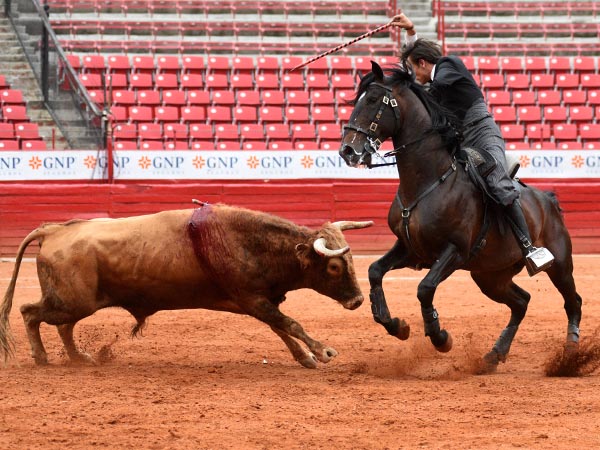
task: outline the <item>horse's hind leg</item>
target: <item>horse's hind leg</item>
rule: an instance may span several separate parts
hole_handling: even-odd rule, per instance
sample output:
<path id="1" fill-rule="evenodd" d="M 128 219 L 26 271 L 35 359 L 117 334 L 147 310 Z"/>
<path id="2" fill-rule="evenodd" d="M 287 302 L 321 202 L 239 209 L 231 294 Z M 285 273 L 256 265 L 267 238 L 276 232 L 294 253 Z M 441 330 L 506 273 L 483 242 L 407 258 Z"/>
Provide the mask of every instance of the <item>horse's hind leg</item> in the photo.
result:
<path id="1" fill-rule="evenodd" d="M 569 347 L 576 347 L 579 342 L 579 325 L 581 320 L 582 310 L 582 298 L 576 291 L 575 282 L 573 276 L 573 264 L 570 252 L 560 252 L 553 248 L 555 260 L 552 266 L 546 271 L 552 282 L 564 298 L 564 308 L 568 318 L 568 322 L 566 344 Z"/>
<path id="2" fill-rule="evenodd" d="M 512 268 L 499 272 L 471 273 L 472 278 L 477 284 L 483 293 L 491 299 L 501 304 L 505 304 L 511 309 L 511 316 L 507 325 L 495 343 L 491 351 L 484 356 L 484 360 L 487 365 L 487 371 L 494 371 L 499 362 L 504 362 L 510 350 L 511 345 L 520 324 L 526 313 L 530 298 L 530 294 L 514 283 L 512 279 L 518 270 Z"/>
<path id="3" fill-rule="evenodd" d="M 72 322 L 67 324 L 57 325 L 57 329 L 60 336 L 63 342 L 66 352 L 71 361 L 76 362 L 83 363 L 94 364 L 94 360 L 89 354 L 81 352 L 77 347 L 74 341 L 73 334 L 73 330 L 75 326 L 76 322 Z"/>
<path id="4" fill-rule="evenodd" d="M 406 267 L 408 257 L 406 249 L 400 241 L 397 241 L 392 248 L 383 256 L 371 264 L 368 271 L 370 286 L 370 294 L 371 308 L 374 320 L 385 328 L 390 335 L 397 337 L 402 340 L 408 339 L 410 332 L 410 326 L 404 321 L 397 318 L 391 318 L 382 285 L 384 275 L 391 270 Z"/>

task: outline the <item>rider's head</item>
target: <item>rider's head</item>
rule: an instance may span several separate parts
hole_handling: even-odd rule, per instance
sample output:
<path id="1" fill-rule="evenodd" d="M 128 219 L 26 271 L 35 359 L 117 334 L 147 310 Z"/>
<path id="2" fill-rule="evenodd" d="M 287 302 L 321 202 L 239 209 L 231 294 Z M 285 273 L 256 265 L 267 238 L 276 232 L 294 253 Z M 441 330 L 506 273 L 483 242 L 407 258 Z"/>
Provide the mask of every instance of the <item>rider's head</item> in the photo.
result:
<path id="1" fill-rule="evenodd" d="M 431 75 L 433 68 L 441 57 L 442 53 L 439 45 L 432 41 L 424 39 L 417 39 L 414 43 L 407 46 L 403 50 L 401 59 L 404 67 L 408 69 L 410 66 L 414 72 L 417 80 L 423 85 L 431 81 Z"/>

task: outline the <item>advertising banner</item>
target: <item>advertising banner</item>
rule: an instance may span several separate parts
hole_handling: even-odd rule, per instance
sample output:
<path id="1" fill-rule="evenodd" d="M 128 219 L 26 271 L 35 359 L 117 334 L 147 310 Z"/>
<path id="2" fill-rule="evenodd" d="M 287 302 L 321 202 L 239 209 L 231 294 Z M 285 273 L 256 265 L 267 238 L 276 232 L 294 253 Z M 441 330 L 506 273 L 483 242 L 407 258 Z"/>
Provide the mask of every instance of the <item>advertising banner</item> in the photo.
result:
<path id="1" fill-rule="evenodd" d="M 399 177 L 395 166 L 380 167 L 371 169 L 348 167 L 335 151 L 242 151 L 154 151 L 132 150 L 128 151 L 117 151 L 113 153 L 113 172 L 115 180 L 157 180 L 174 179 L 197 180 L 252 180 L 285 179 L 393 179 Z M 108 160 L 106 152 L 79 150 L 63 151 L 0 151 L 0 181 L 102 180 L 108 177 Z M 519 178 L 552 179 L 567 178 L 571 179 L 600 178 L 600 150 L 511 150 L 507 152 L 517 157 L 522 165 L 518 173 Z M 387 162 L 381 159 L 374 159 L 375 163 Z M 388 158 L 387 163 L 395 160 Z"/>

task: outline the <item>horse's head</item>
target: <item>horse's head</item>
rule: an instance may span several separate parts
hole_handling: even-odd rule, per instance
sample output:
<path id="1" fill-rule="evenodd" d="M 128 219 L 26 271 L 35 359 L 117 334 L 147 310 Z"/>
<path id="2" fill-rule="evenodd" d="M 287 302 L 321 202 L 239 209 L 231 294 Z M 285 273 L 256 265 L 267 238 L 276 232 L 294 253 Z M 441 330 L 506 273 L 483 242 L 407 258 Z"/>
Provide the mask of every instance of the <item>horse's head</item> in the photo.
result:
<path id="1" fill-rule="evenodd" d="M 400 124 L 401 115 L 399 101 L 394 95 L 389 79 L 385 77 L 382 69 L 376 62 L 372 61 L 372 71 L 362 78 L 354 102 L 354 108 L 348 123 L 343 129 L 342 144 L 339 153 L 349 166 L 369 165 L 372 159 L 372 155 L 376 153 L 382 143 L 387 139 L 393 136 Z"/>

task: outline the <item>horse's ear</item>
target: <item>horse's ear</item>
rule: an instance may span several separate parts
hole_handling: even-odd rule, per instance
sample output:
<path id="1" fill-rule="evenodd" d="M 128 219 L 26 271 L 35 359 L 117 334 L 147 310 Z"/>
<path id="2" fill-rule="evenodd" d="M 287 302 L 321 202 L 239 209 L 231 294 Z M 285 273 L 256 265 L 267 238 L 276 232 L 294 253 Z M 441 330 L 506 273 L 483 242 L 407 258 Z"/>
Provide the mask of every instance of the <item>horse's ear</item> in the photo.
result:
<path id="1" fill-rule="evenodd" d="M 372 67 L 372 71 L 378 79 L 379 79 L 383 80 L 384 76 L 383 71 L 379 64 L 374 61 L 371 61 Z"/>

